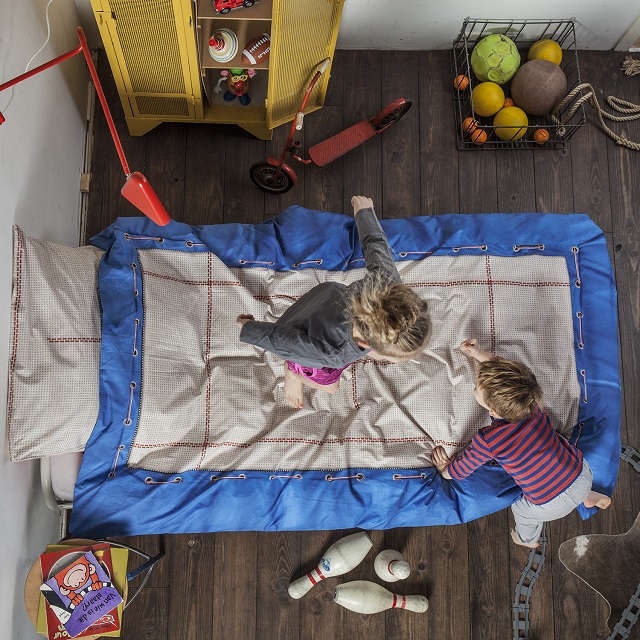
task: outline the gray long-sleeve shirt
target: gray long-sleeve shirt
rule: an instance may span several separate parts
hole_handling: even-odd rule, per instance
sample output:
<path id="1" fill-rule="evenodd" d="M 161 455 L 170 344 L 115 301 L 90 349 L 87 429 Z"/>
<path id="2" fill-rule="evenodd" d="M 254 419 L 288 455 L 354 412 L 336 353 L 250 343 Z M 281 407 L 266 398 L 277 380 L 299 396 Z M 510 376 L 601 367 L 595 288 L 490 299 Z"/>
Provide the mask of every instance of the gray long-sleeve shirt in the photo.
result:
<path id="1" fill-rule="evenodd" d="M 240 341 L 252 344 L 303 366 L 318 368 L 326 367 L 341 368 L 359 359 L 369 351 L 359 346 L 353 336 L 353 328 L 348 309 L 348 302 L 354 288 L 362 286 L 362 280 L 349 285 L 333 282 L 320 283 L 297 300 L 276 322 L 249 321 L 241 328 Z M 401 282 L 385 235 L 372 208 L 359 210 L 355 218 L 368 273 L 366 277 L 378 275 L 392 283 Z"/>

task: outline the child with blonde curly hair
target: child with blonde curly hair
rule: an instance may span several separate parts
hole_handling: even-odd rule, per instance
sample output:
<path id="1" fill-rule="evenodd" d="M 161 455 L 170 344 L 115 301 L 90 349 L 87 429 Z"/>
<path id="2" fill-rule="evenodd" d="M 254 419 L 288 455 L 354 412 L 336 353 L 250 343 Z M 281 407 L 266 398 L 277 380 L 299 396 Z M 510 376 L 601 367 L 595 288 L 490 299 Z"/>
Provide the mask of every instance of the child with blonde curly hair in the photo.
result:
<path id="1" fill-rule="evenodd" d="M 435 447 L 432 453 L 433 464 L 445 479 L 462 480 L 491 459 L 497 461 L 522 489 L 523 494 L 511 507 L 515 520 L 515 529 L 510 532 L 515 544 L 533 548 L 538 546 L 543 523 L 564 517 L 582 502 L 588 507 L 607 508 L 612 501 L 609 497 L 592 490 L 592 472 L 581 451 L 571 444 L 553 429 L 547 414 L 541 406 L 542 391 L 532 371 L 525 364 L 496 357 L 478 348 L 476 340 L 466 340 L 460 346 L 462 351 L 479 362 L 474 397 L 479 404 L 490 412 L 491 424 L 480 429 L 466 449 L 452 460 L 441 446 Z"/>
<path id="2" fill-rule="evenodd" d="M 431 325 L 426 302 L 407 286 L 402 284 L 385 235 L 375 215 L 372 199 L 355 195 L 351 201 L 366 264 L 367 273 L 363 279 L 348 285 L 336 282 L 324 282 L 314 287 L 293 304 L 275 323 L 257 321 L 250 315 L 238 315 L 237 322 L 241 328 L 240 341 L 263 348 L 286 359 L 284 367 L 284 392 L 289 403 L 295 408 L 304 407 L 303 386 L 334 393 L 338 389 L 340 375 L 350 364 L 365 356 L 382 361 L 399 362 L 412 359 L 425 348 L 431 334 Z"/>

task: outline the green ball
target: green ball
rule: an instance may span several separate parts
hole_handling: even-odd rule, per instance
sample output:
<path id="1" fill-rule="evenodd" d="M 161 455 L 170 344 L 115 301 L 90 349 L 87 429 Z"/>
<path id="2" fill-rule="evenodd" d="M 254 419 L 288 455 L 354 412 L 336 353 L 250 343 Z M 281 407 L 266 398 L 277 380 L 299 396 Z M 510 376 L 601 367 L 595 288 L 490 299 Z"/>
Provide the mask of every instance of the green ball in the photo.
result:
<path id="1" fill-rule="evenodd" d="M 492 34 L 479 41 L 473 49 L 470 60 L 471 66 L 478 79 L 482 81 L 491 81 L 501 85 L 509 81 L 515 74 L 520 64 L 520 55 L 514 42 L 505 35 L 497 34 Z"/>

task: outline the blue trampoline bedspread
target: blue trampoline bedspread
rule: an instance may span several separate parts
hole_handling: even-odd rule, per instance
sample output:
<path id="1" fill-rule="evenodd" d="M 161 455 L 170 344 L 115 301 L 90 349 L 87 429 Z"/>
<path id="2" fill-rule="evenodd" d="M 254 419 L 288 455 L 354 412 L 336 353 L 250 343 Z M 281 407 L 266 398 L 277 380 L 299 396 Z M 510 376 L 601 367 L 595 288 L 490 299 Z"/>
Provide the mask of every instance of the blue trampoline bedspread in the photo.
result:
<path id="1" fill-rule="evenodd" d="M 129 416 L 135 427 L 140 402 L 141 358 L 132 358 L 130 333 L 120 330 L 123 319 L 144 313 L 142 296 L 123 295 L 123 289 L 133 290 L 138 248 L 188 252 L 211 251 L 226 265 L 237 268 L 240 253 L 247 263 L 268 263 L 273 270 L 286 270 L 311 259 L 321 246 L 323 255 L 332 256 L 311 267 L 341 271 L 362 255 L 353 219 L 343 215 L 313 211 L 294 206 L 270 221 L 254 225 L 235 224 L 195 227 L 172 221 L 162 229 L 146 218 L 120 218 L 91 242 L 106 251 L 99 269 L 100 295 L 103 312 L 103 335 L 100 374 L 100 408 L 98 421 L 88 442 L 76 488 L 70 528 L 73 535 L 90 537 L 174 533 L 253 530 L 371 529 L 463 523 L 503 509 L 520 496 L 520 490 L 500 466 L 487 464 L 463 482 L 443 481 L 433 467 L 398 470 L 403 477 L 389 482 L 393 469 L 345 469 L 344 481 L 327 483 L 326 472 L 301 470 L 283 473 L 237 469 L 230 475 L 254 481 L 213 481 L 208 471 L 190 471 L 166 476 L 127 466 L 127 458 L 136 429 L 124 428 L 122 416 Z M 605 238 L 601 230 L 585 215 L 525 214 L 476 214 L 384 220 L 382 225 L 399 260 L 412 258 L 411 252 L 454 257 L 462 246 L 466 255 L 511 256 L 543 249 L 545 255 L 564 256 L 571 280 L 576 376 L 582 390 L 579 413 L 572 440 L 582 450 L 594 473 L 594 488 L 611 496 L 616 482 L 620 449 L 620 394 L 615 287 Z M 597 510 L 580 507 L 584 519 Z"/>

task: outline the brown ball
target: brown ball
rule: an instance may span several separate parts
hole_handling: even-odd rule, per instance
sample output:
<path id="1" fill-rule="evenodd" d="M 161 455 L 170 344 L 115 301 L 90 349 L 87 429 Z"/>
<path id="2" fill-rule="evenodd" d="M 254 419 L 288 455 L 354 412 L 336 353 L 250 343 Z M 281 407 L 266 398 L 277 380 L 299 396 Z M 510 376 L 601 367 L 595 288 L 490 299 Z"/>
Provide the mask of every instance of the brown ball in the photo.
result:
<path id="1" fill-rule="evenodd" d="M 567 79 L 561 68 L 552 62 L 540 59 L 527 62 L 519 68 L 511 83 L 511 95 L 516 105 L 522 109 L 529 115 L 545 115 L 551 113 L 555 106 L 567 95 Z"/>

